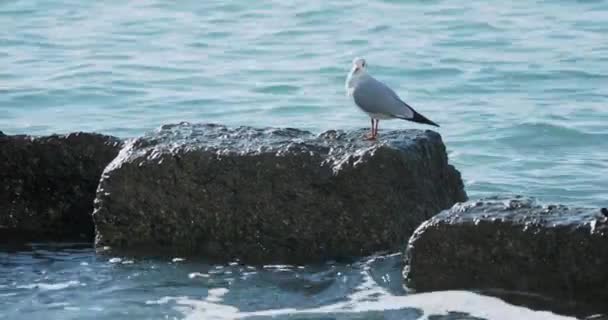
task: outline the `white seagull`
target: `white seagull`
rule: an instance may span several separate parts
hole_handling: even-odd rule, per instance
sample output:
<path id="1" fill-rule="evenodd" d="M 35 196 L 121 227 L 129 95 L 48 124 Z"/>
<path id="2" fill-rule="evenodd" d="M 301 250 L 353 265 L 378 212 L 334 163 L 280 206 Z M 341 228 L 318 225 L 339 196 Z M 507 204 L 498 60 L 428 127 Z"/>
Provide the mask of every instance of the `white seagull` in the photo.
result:
<path id="1" fill-rule="evenodd" d="M 353 66 L 346 80 L 346 88 L 348 96 L 352 96 L 355 103 L 359 108 L 370 116 L 372 125 L 371 132 L 367 138 L 373 140 L 377 138 L 378 134 L 378 125 L 380 119 L 401 119 L 435 126 L 439 127 L 439 125 L 428 119 L 414 110 L 413 108 L 399 98 L 399 97 L 393 90 L 383 83 L 377 80 L 367 73 L 367 65 L 365 59 L 356 57 L 353 61 Z"/>

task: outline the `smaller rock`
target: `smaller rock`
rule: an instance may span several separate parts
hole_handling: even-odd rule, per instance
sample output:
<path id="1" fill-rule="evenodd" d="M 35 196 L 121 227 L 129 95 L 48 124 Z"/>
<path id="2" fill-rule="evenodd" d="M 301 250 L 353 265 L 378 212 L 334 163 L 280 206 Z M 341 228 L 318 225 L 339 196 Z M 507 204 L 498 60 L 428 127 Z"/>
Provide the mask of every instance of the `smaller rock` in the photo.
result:
<path id="1" fill-rule="evenodd" d="M 94 227 L 92 218 L 93 202 L 101 173 L 107 164 L 117 155 L 122 143 L 118 138 L 90 133 L 74 133 L 66 135 L 55 135 L 40 137 L 34 137 L 23 135 L 0 135 L 0 241 L 80 240 L 93 240 Z"/>
<path id="2" fill-rule="evenodd" d="M 608 210 L 607 208 L 603 208 L 602 207 L 601 212 L 604 216 L 608 218 Z"/>
<path id="3" fill-rule="evenodd" d="M 406 266 L 404 270 L 404 277 L 408 286 L 420 291 L 463 289 L 483 290 L 496 288 L 515 291 L 537 293 L 550 297 L 606 309 L 605 301 L 608 301 L 608 224 L 602 210 L 582 208 L 570 208 L 562 205 L 542 206 L 530 198 L 518 197 L 514 198 L 495 198 L 458 204 L 423 223 L 411 237 L 405 254 Z"/>

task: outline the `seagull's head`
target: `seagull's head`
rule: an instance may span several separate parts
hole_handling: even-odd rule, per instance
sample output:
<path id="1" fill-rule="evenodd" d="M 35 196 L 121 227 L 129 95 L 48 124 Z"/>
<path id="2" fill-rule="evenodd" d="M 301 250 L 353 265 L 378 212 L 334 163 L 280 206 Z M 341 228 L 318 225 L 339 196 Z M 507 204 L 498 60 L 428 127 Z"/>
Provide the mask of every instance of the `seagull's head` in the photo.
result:
<path id="1" fill-rule="evenodd" d="M 364 73 L 361 71 L 366 71 L 367 65 L 366 61 L 365 59 L 361 57 L 356 57 L 358 58 L 353 59 L 352 65 L 352 70 L 353 74 L 362 73 Z"/>
<path id="2" fill-rule="evenodd" d="M 361 78 L 366 76 L 366 71 L 367 65 L 365 59 L 358 57 L 353 60 L 351 70 L 348 75 L 346 79 L 346 88 L 348 95 L 352 95 L 353 89 L 361 79 Z"/>

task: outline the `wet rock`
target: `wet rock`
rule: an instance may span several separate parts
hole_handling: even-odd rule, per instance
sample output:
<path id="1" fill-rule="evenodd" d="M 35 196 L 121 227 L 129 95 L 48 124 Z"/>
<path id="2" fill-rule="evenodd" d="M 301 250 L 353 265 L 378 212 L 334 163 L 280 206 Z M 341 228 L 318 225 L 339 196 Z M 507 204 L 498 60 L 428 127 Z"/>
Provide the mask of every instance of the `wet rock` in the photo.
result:
<path id="1" fill-rule="evenodd" d="M 100 175 L 104 168 L 118 153 L 121 142 L 116 138 L 97 134 L 81 133 L 75 133 L 67 135 L 56 135 L 41 137 L 34 137 L 22 135 L 0 135 L 0 241 L 75 240 L 92 240 L 94 236 L 94 228 L 91 216 L 95 194 Z"/>
<path id="2" fill-rule="evenodd" d="M 603 306 L 608 299 L 608 220 L 598 209 L 570 208 L 562 205 L 542 206 L 529 198 L 518 197 L 514 198 L 495 198 L 458 204 L 423 223 L 411 237 L 405 254 L 406 266 L 404 270 L 404 277 L 408 286 L 420 291 L 459 289 L 502 289 L 543 294 L 547 296 L 588 306 Z"/>
<path id="3" fill-rule="evenodd" d="M 160 130 L 130 142 L 103 173 L 97 196 L 94 217 L 97 230 L 96 243 L 98 247 L 109 246 L 113 248 L 134 249 L 171 254 L 196 255 L 217 259 L 239 258 L 254 262 L 284 261 L 291 262 L 308 262 L 365 255 L 380 250 L 393 250 L 402 246 L 419 223 L 453 204 L 466 198 L 459 172 L 449 165 L 441 137 L 436 132 L 412 130 L 384 133 L 380 142 L 362 141 L 363 131 L 348 132 L 328 131 L 318 136 L 295 129 L 258 129 L 247 127 L 232 129 L 217 125 L 183 124 L 165 126 Z"/>

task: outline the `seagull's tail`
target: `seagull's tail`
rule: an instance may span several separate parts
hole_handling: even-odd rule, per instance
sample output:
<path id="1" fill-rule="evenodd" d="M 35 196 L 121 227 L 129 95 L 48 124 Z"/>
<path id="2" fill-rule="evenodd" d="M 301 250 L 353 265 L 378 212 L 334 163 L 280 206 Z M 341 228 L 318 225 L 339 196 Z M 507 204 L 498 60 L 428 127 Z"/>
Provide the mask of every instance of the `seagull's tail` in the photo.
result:
<path id="1" fill-rule="evenodd" d="M 403 118 L 406 120 L 407 120 L 418 123 L 426 124 L 438 127 L 440 127 L 439 125 L 434 122 L 430 120 L 424 116 L 413 110 L 414 114 L 413 118 L 409 119 Z"/>

